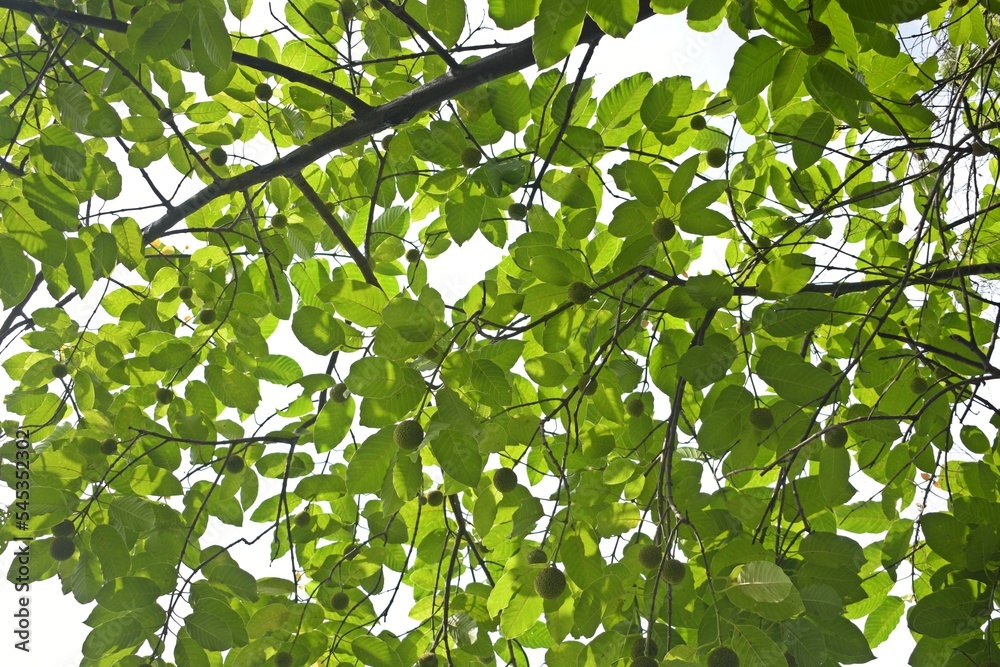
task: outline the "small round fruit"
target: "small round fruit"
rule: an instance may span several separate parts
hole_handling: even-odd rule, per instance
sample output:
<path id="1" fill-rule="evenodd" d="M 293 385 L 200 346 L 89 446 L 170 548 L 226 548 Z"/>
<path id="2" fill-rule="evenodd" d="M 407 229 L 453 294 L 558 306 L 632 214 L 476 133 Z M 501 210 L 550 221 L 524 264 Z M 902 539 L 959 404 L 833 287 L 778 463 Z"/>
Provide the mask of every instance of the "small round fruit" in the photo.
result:
<path id="1" fill-rule="evenodd" d="M 184 285 L 180 287 L 179 286 L 178 295 L 181 300 L 187 301 L 191 299 L 193 295 L 193 290 L 189 285 Z"/>
<path id="2" fill-rule="evenodd" d="M 462 165 L 467 169 L 472 169 L 480 164 L 482 156 L 479 150 L 469 146 L 462 151 L 460 157 Z"/>
<path id="3" fill-rule="evenodd" d="M 274 655 L 274 663 L 275 667 L 291 667 L 293 660 L 292 654 L 286 651 L 280 651 Z"/>
<path id="4" fill-rule="evenodd" d="M 100 450 L 104 455 L 111 455 L 117 452 L 118 446 L 118 441 L 113 438 L 107 438 L 101 443 Z"/>
<path id="5" fill-rule="evenodd" d="M 51 368 L 51 373 L 53 377 L 57 378 L 61 378 L 65 377 L 68 373 L 68 368 L 66 364 L 60 363 L 54 363 Z"/>
<path id="6" fill-rule="evenodd" d="M 662 217 L 654 221 L 651 231 L 654 238 L 659 242 L 667 242 L 676 235 L 676 226 L 670 218 Z"/>
<path id="7" fill-rule="evenodd" d="M 493 484 L 497 491 L 503 494 L 513 491 L 518 486 L 518 480 L 516 472 L 509 468 L 504 467 L 495 471 L 493 478 Z"/>
<path id="8" fill-rule="evenodd" d="M 173 111 L 168 107 L 162 107 L 157 111 L 158 119 L 163 123 L 168 123 L 172 121 L 174 116 Z"/>
<path id="9" fill-rule="evenodd" d="M 798 223 L 793 216 L 787 216 L 781 219 L 778 224 L 779 228 L 783 231 L 791 231 L 797 228 Z"/>
<path id="10" fill-rule="evenodd" d="M 671 585 L 678 585 L 683 581 L 686 575 L 687 567 L 682 561 L 674 558 L 668 558 L 664 564 L 661 576 L 665 582 Z"/>
<path id="11" fill-rule="evenodd" d="M 590 299 L 592 295 L 592 290 L 586 283 L 580 282 L 572 282 L 567 289 L 567 299 L 574 304 L 579 305 L 587 303 Z"/>
<path id="12" fill-rule="evenodd" d="M 577 384 L 577 389 L 584 394 L 589 396 L 593 395 L 597 392 L 598 386 L 597 380 L 588 375 L 582 375 Z"/>
<path id="13" fill-rule="evenodd" d="M 827 446 L 833 448 L 842 448 L 847 444 L 848 436 L 846 429 L 842 426 L 834 426 L 825 432 L 824 441 Z"/>
<path id="14" fill-rule="evenodd" d="M 425 495 L 426 501 L 429 506 L 436 507 L 441 506 L 444 501 L 444 493 L 439 489 L 430 489 Z"/>
<path id="15" fill-rule="evenodd" d="M 216 320 L 216 310 L 209 308 L 202 310 L 199 314 L 199 322 L 203 324 L 208 325 L 213 324 Z"/>
<path id="16" fill-rule="evenodd" d="M 659 664 L 656 659 L 646 656 L 641 656 L 636 658 L 630 663 L 630 667 L 659 667 Z"/>
<path id="17" fill-rule="evenodd" d="M 654 641 L 650 641 L 648 653 L 646 646 L 646 638 L 640 637 L 633 641 L 630 649 L 630 653 L 633 660 L 637 660 L 643 656 L 654 657 L 658 654 L 658 646 Z"/>
<path id="18" fill-rule="evenodd" d="M 726 150 L 718 147 L 709 149 L 706 153 L 706 161 L 709 166 L 713 168 L 717 168 L 721 167 L 726 163 L 727 155 Z"/>
<path id="19" fill-rule="evenodd" d="M 820 55 L 827 51 L 833 43 L 833 36 L 829 27 L 821 21 L 812 19 L 807 22 L 807 28 L 811 35 L 813 42 L 812 46 L 801 48 L 804 53 L 815 56 Z"/>
<path id="20" fill-rule="evenodd" d="M 707 121 L 703 115 L 696 115 L 690 118 L 690 127 L 695 130 L 698 131 L 705 129 L 707 126 Z"/>
<path id="21" fill-rule="evenodd" d="M 951 371 L 947 367 L 941 366 L 937 366 L 934 370 L 934 375 L 937 380 L 947 380 L 951 375 Z"/>
<path id="22" fill-rule="evenodd" d="M 767 250 L 772 247 L 772 243 L 771 239 L 765 236 L 758 236 L 755 241 L 755 245 L 761 250 Z"/>
<path id="23" fill-rule="evenodd" d="M 157 390 L 156 395 L 156 402 L 162 405 L 166 405 L 170 403 L 174 398 L 174 392 L 170 388 L 166 387 L 162 387 Z"/>
<path id="24" fill-rule="evenodd" d="M 225 165 L 228 157 L 226 151 L 220 147 L 215 147 L 210 151 L 209 158 L 212 164 L 220 167 Z"/>
<path id="25" fill-rule="evenodd" d="M 647 569 L 653 569 L 659 566 L 662 556 L 662 550 L 657 545 L 651 544 L 646 544 L 641 547 L 638 552 L 638 561 L 641 566 Z"/>
<path id="26" fill-rule="evenodd" d="M 889 232 L 893 234 L 898 234 L 904 230 L 904 224 L 901 220 L 897 219 L 890 222 L 888 226 Z"/>
<path id="27" fill-rule="evenodd" d="M 737 654 L 730 647 L 720 646 L 714 649 L 709 653 L 707 661 L 708 667 L 739 667 L 740 662 Z"/>
<path id="28" fill-rule="evenodd" d="M 225 468 L 226 472 L 233 474 L 241 473 L 245 468 L 245 460 L 240 456 L 232 456 L 226 461 Z"/>
<path id="29" fill-rule="evenodd" d="M 306 511 L 302 511 L 295 515 L 293 521 L 296 526 L 304 528 L 310 525 L 311 521 L 311 515 Z"/>
<path id="30" fill-rule="evenodd" d="M 56 537 L 71 537 L 75 532 L 75 527 L 72 521 L 66 519 L 54 525 L 51 530 L 51 534 Z"/>
<path id="31" fill-rule="evenodd" d="M 342 404 L 347 402 L 348 398 L 348 390 L 346 384 L 342 383 L 338 383 L 331 389 L 330 400 L 335 403 Z"/>
<path id="32" fill-rule="evenodd" d="M 527 560 L 529 564 L 542 564 L 548 562 L 548 557 L 545 551 L 539 548 L 537 548 L 530 551 L 527 555 Z"/>
<path id="33" fill-rule="evenodd" d="M 268 84 L 263 82 L 256 85 L 254 89 L 254 96 L 260 101 L 267 101 L 272 97 L 273 91 L 272 87 Z"/>
<path id="34" fill-rule="evenodd" d="M 381 146 L 383 151 L 388 151 L 392 140 L 392 135 L 388 135 L 383 137 L 381 141 Z"/>
<path id="35" fill-rule="evenodd" d="M 272 228 L 277 229 L 282 229 L 286 228 L 288 223 L 288 219 L 286 215 L 281 213 L 276 213 L 271 219 L 270 224 Z"/>
<path id="36" fill-rule="evenodd" d="M 432 652 L 427 652 L 418 657 L 418 667 L 438 667 L 439 663 L 438 655 Z"/>
<path id="37" fill-rule="evenodd" d="M 395 428 L 393 438 L 396 446 L 405 451 L 414 451 L 419 447 L 424 437 L 424 431 L 418 421 L 410 419 L 400 422 Z"/>
<path id="38" fill-rule="evenodd" d="M 57 537 L 52 540 L 49 545 L 49 553 L 53 560 L 60 561 L 68 560 L 75 552 L 75 545 L 72 539 L 67 536 L 62 537 Z"/>
<path id="39" fill-rule="evenodd" d="M 47 16 L 42 16 L 37 19 L 39 28 L 44 32 L 49 33 L 55 26 L 55 21 L 53 17 Z"/>
<path id="40" fill-rule="evenodd" d="M 924 394 L 929 388 L 929 384 L 927 380 L 920 376 L 916 376 L 911 379 L 909 386 L 911 392 L 920 395 Z"/>
<path id="41" fill-rule="evenodd" d="M 987 155 L 989 151 L 988 146 L 984 143 L 979 141 L 975 141 L 972 146 L 972 151 L 973 155 L 977 157 L 981 157 Z"/>
<path id="42" fill-rule="evenodd" d="M 637 397 L 634 397 L 627 400 L 624 405 L 626 412 L 633 417 L 637 417 L 643 414 L 645 407 L 641 399 Z"/>
<path id="43" fill-rule="evenodd" d="M 834 364 L 831 361 L 823 359 L 818 365 L 818 368 L 831 374 L 839 372 L 839 368 Z"/>
<path id="44" fill-rule="evenodd" d="M 515 220 L 522 220 L 526 219 L 528 211 L 527 207 L 524 204 L 515 202 L 510 205 L 507 210 L 508 217 Z"/>
<path id="45" fill-rule="evenodd" d="M 543 599 L 551 600 L 560 597 L 566 588 L 566 579 L 565 574 L 554 565 L 553 565 L 539 571 L 536 575 L 534 581 L 534 590 Z"/>
<path id="46" fill-rule="evenodd" d="M 773 413 L 770 408 L 764 407 L 759 407 L 751 410 L 749 414 L 749 420 L 752 427 L 757 430 L 763 431 L 770 430 L 774 424 L 774 418 Z"/>
<path id="47" fill-rule="evenodd" d="M 349 595 L 343 591 L 339 591 L 334 593 L 330 601 L 330 606 L 333 610 L 340 611 L 346 610 L 349 605 L 350 601 Z"/>
<path id="48" fill-rule="evenodd" d="M 420 260 L 420 251 L 415 248 L 411 248 L 405 252 L 405 258 L 408 263 L 413 264 Z"/>

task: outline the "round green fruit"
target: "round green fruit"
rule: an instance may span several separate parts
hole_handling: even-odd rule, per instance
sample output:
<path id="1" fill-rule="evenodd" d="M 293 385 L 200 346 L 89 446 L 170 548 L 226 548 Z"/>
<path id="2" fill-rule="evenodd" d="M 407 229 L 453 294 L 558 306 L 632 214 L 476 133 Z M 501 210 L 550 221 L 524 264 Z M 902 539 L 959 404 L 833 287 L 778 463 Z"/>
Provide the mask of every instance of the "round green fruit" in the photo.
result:
<path id="1" fill-rule="evenodd" d="M 772 247 L 772 243 L 771 239 L 765 236 L 759 236 L 755 241 L 755 245 L 761 250 L 767 250 Z"/>
<path id="2" fill-rule="evenodd" d="M 592 290 L 588 285 L 582 282 L 572 282 L 567 289 L 567 297 L 570 302 L 577 305 L 581 305 L 587 303 L 590 299 L 592 295 Z"/>
<path id="3" fill-rule="evenodd" d="M 214 147 L 209 154 L 209 159 L 212 164 L 220 167 L 226 164 L 228 157 L 226 151 L 220 147 Z"/>
<path id="4" fill-rule="evenodd" d="M 288 223 L 288 219 L 286 215 L 281 213 L 276 213 L 271 219 L 270 223 L 272 228 L 277 229 L 282 229 L 286 228 Z"/>
<path id="5" fill-rule="evenodd" d="M 174 398 L 174 392 L 170 388 L 162 387 L 157 389 L 156 396 L 156 402 L 162 405 L 166 405 L 170 403 Z"/>
<path id="6" fill-rule="evenodd" d="M 118 446 L 118 441 L 113 438 L 107 438 L 101 443 L 100 450 L 104 455 L 111 455 L 117 452 Z"/>
<path id="7" fill-rule="evenodd" d="M 274 655 L 274 663 L 275 667 L 291 667 L 293 660 L 293 656 L 288 651 L 280 651 Z"/>
<path id="8" fill-rule="evenodd" d="M 725 149 L 719 148 L 711 148 L 706 153 L 706 161 L 709 166 L 713 168 L 720 168 L 726 163 L 727 155 Z"/>
<path id="9" fill-rule="evenodd" d="M 588 375 L 582 375 L 577 384 L 577 389 L 582 393 L 589 396 L 593 395 L 597 392 L 598 386 L 597 380 Z"/>
<path id="10" fill-rule="evenodd" d="M 566 579 L 565 574 L 554 565 L 550 565 L 536 574 L 534 581 L 534 590 L 541 598 L 549 600 L 555 599 L 561 596 L 566 588 Z"/>
<path id="11" fill-rule="evenodd" d="M 634 397 L 627 400 L 624 405 L 626 412 L 633 417 L 637 417 L 643 414 L 645 407 L 643 402 L 639 397 Z"/>
<path id="12" fill-rule="evenodd" d="M 463 166 L 467 169 L 472 169 L 480 164 L 482 156 L 479 150 L 472 147 L 468 147 L 461 152 L 460 159 Z"/>
<path id="13" fill-rule="evenodd" d="M 50 32 L 55 26 L 55 21 L 53 17 L 47 16 L 42 16 L 37 19 L 40 30 L 46 33 Z"/>
<path id="14" fill-rule="evenodd" d="M 641 566 L 647 569 L 653 569 L 658 567 L 662 558 L 662 550 L 657 545 L 651 544 L 645 544 L 638 551 L 638 561 Z"/>
<path id="15" fill-rule="evenodd" d="M 658 645 L 653 641 L 649 642 L 648 652 L 645 637 L 639 637 L 632 642 L 630 649 L 630 655 L 633 660 L 637 660 L 642 657 L 656 657 L 658 653 Z"/>
<path id="16" fill-rule="evenodd" d="M 331 389 L 330 400 L 335 403 L 342 404 L 347 402 L 348 398 L 348 390 L 346 384 L 342 383 L 338 383 Z"/>
<path id="17" fill-rule="evenodd" d="M 528 211 L 527 207 L 524 204 L 515 202 L 510 205 L 507 210 L 508 217 L 515 220 L 522 220 L 526 219 Z"/>
<path id="18" fill-rule="evenodd" d="M 263 82 L 256 85 L 254 89 L 254 96 L 260 101 L 266 101 L 272 98 L 273 90 L 269 84 Z"/>
<path id="19" fill-rule="evenodd" d="M 61 378 L 65 377 L 68 373 L 68 368 L 66 364 L 60 363 L 54 363 L 51 368 L 51 373 L 53 377 L 57 378 Z"/>
<path id="20" fill-rule="evenodd" d="M 405 258 L 408 263 L 413 264 L 420 260 L 420 251 L 415 248 L 411 248 L 405 252 Z"/>
<path id="21" fill-rule="evenodd" d="M 418 667 L 438 667 L 439 663 L 438 655 L 432 652 L 427 652 L 418 657 Z"/>
<path id="22" fill-rule="evenodd" d="M 848 436 L 846 429 L 842 426 L 834 426 L 825 432 L 824 441 L 827 446 L 833 448 L 842 448 L 847 444 Z"/>
<path id="23" fill-rule="evenodd" d="M 187 301 L 191 299 L 194 293 L 192 288 L 187 285 L 179 286 L 178 295 L 181 300 Z"/>
<path id="24" fill-rule="evenodd" d="M 49 553 L 53 560 L 60 561 L 68 560 L 75 552 L 75 545 L 72 539 L 67 536 L 53 538 L 49 545 Z"/>
<path id="25" fill-rule="evenodd" d="M 815 19 L 812 19 L 807 22 L 807 28 L 812 36 L 813 43 L 810 47 L 801 48 L 804 53 L 815 56 L 820 55 L 827 51 L 833 43 L 833 36 L 829 27 L 825 24 Z"/>
<path id="26" fill-rule="evenodd" d="M 444 501 L 444 493 L 439 489 L 431 489 L 425 495 L 426 502 L 429 506 L 436 507 L 441 506 Z"/>
<path id="27" fill-rule="evenodd" d="M 56 537 L 71 537 L 75 532 L 75 527 L 72 521 L 66 519 L 54 525 L 51 530 L 51 534 Z"/>
<path id="28" fill-rule="evenodd" d="M 670 218 L 662 217 L 653 222 L 651 230 L 653 237 L 659 242 L 667 242 L 676 235 L 676 226 Z"/>
<path id="29" fill-rule="evenodd" d="M 173 111 L 168 107 L 163 107 L 159 109 L 157 114 L 159 120 L 163 123 L 168 123 L 172 121 L 174 116 Z"/>
<path id="30" fill-rule="evenodd" d="M 527 555 L 527 560 L 529 564 L 542 564 L 548 562 L 548 557 L 545 551 L 539 548 L 537 548 L 530 551 Z"/>
<path id="31" fill-rule="evenodd" d="M 396 446 L 405 451 L 414 451 L 419 447 L 424 437 L 424 431 L 418 421 L 410 419 L 400 422 L 395 428 L 393 438 Z"/>
<path id="32" fill-rule="evenodd" d="M 232 456 L 225 462 L 225 471 L 232 474 L 242 473 L 245 468 L 245 460 L 240 456 Z"/>
<path id="33" fill-rule="evenodd" d="M 927 380 L 920 376 L 916 376 L 911 379 L 909 386 L 911 392 L 918 395 L 924 394 L 929 388 L 929 384 Z"/>
<path id="34" fill-rule="evenodd" d="M 759 407 L 751 410 L 749 414 L 749 420 L 752 427 L 757 430 L 763 431 L 770 430 L 774 424 L 774 418 L 773 413 L 770 408 L 764 407 Z"/>
<path id="35" fill-rule="evenodd" d="M 679 585 L 684 579 L 686 575 L 687 567 L 682 561 L 674 558 L 668 558 L 665 563 L 661 575 L 664 581 L 670 585 Z"/>
<path id="36" fill-rule="evenodd" d="M 888 226 L 889 232 L 893 234 L 898 234 L 904 230 L 904 224 L 901 220 L 897 219 L 890 222 Z"/>
<path id="37" fill-rule="evenodd" d="M 343 591 L 339 591 L 334 593 L 330 601 L 330 606 L 333 610 L 340 611 L 346 610 L 350 603 L 349 595 Z"/>
<path id="38" fill-rule="evenodd" d="M 659 664 L 654 658 L 646 656 L 641 656 L 636 658 L 630 663 L 630 667 L 659 667 Z"/>
<path id="39" fill-rule="evenodd" d="M 311 515 L 306 511 L 302 511 L 295 515 L 293 521 L 296 526 L 303 528 L 309 526 L 311 522 Z"/>
<path id="40" fill-rule="evenodd" d="M 721 646 L 715 648 L 709 653 L 707 663 L 708 667 L 739 667 L 740 663 L 739 658 L 735 651 L 728 647 Z"/>
<path id="41" fill-rule="evenodd" d="M 705 129 L 707 126 L 707 121 L 703 115 L 696 115 L 690 118 L 690 127 L 695 130 L 698 131 Z"/>
<path id="42" fill-rule="evenodd" d="M 213 324 L 216 320 L 216 310 L 208 308 L 201 311 L 199 315 L 199 323 L 207 325 Z"/>
<path id="43" fill-rule="evenodd" d="M 509 468 L 504 467 L 495 471 L 493 477 L 493 484 L 496 490 L 503 494 L 513 491 L 518 486 L 518 480 L 516 472 Z"/>

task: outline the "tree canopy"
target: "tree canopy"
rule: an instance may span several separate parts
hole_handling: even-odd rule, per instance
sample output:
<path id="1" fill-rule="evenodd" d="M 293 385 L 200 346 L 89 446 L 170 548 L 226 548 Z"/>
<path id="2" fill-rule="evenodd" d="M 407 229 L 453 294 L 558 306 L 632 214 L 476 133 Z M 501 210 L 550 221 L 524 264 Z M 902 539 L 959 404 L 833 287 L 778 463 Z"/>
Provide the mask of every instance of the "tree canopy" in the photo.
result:
<path id="1" fill-rule="evenodd" d="M 1000 460 L 990 382 L 998 379 L 996 278 L 1000 273 L 1000 0 L 494 0 L 289 0 L 267 6 L 247 0 L 2 0 L 0 143 L 0 362 L 9 379 L 0 481 L 17 495 L 3 515 L 0 547 L 30 537 L 31 581 L 60 577 L 64 594 L 92 607 L 81 665 L 181 667 L 487 665 L 826 667 L 867 662 L 898 626 L 910 640 L 892 659 L 916 667 L 1000 665 Z M 711 90 L 697 64 L 660 80 L 642 70 L 657 54 L 636 50 L 626 79 L 595 82 L 590 60 L 610 40 L 629 40 L 635 24 L 682 12 L 692 32 L 727 31 L 740 40 L 724 90 Z M 486 240 L 502 259 L 470 262 L 463 245 Z M 465 275 L 468 292 L 453 298 L 437 277 Z"/>

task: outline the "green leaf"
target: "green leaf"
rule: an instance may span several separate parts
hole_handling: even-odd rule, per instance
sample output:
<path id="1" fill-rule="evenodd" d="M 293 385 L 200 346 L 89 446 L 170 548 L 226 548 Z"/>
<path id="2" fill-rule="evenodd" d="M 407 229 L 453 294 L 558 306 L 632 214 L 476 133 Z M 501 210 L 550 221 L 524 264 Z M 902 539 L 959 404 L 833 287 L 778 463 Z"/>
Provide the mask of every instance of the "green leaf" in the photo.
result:
<path id="1" fill-rule="evenodd" d="M 496 23 L 498 27 L 507 30 L 523 25 L 535 17 L 538 13 L 540 0 L 489 0 L 489 15 Z"/>
<path id="2" fill-rule="evenodd" d="M 693 98 L 693 91 L 690 77 L 684 76 L 667 77 L 654 84 L 644 99 L 640 108 L 640 117 L 648 129 L 653 132 L 666 132 L 673 128 L 677 122 L 677 116 L 687 112 Z"/>
<path id="3" fill-rule="evenodd" d="M 378 288 L 357 280 L 334 280 L 325 286 L 319 291 L 318 296 L 325 301 L 332 304 L 338 313 L 346 319 L 358 325 L 365 327 L 371 327 L 376 326 L 382 322 L 382 312 L 388 300 L 385 294 Z"/>
<path id="4" fill-rule="evenodd" d="M 366 439 L 353 454 L 347 467 L 347 490 L 354 494 L 379 492 L 398 449 L 393 440 L 393 428 L 383 428 Z"/>
<path id="5" fill-rule="evenodd" d="M 417 301 L 401 297 L 397 297 L 388 303 L 382 312 L 384 324 L 391 328 L 407 341 L 420 343 L 432 341 L 435 337 L 436 321 L 432 312 L 425 306 Z"/>
<path id="6" fill-rule="evenodd" d="M 466 6 L 464 0 L 427 0 L 427 14 L 429 26 L 433 32 L 441 41 L 445 47 L 453 47 L 460 37 L 466 21 Z"/>
<path id="7" fill-rule="evenodd" d="M 872 649 L 886 641 L 897 626 L 902 616 L 905 606 L 904 602 L 901 598 L 894 596 L 888 596 L 874 611 L 869 614 L 865 622 L 864 635 Z"/>
<path id="8" fill-rule="evenodd" d="M 226 623 L 219 618 L 209 613 L 196 611 L 185 618 L 185 628 L 195 642 L 204 649 L 211 651 L 225 651 L 233 646 L 232 632 Z"/>
<path id="9" fill-rule="evenodd" d="M 293 314 L 292 323 L 292 330 L 296 338 L 308 349 L 314 353 L 324 356 L 346 343 L 343 331 L 335 318 L 323 309 L 311 306 L 302 306 Z"/>
<path id="10" fill-rule="evenodd" d="M 762 0 L 754 6 L 755 16 L 761 27 L 777 39 L 794 46 L 803 47 L 809 47 L 814 43 L 804 20 L 783 0 Z"/>
<path id="11" fill-rule="evenodd" d="M 892 0 L 840 0 L 839 4 L 845 12 L 854 18 L 863 20 L 889 24 L 899 24 L 918 19 L 941 5 L 943 0 L 915 0 L 905 3 L 899 3 Z"/>
<path id="12" fill-rule="evenodd" d="M 645 163 L 635 160 L 628 160 L 610 168 L 609 173 L 614 179 L 618 188 L 635 196 L 642 204 L 652 207 L 658 206 L 663 196 L 663 187 L 649 166 Z"/>
<path id="13" fill-rule="evenodd" d="M 130 25 L 128 36 L 136 59 L 162 60 L 179 50 L 188 39 L 191 34 L 191 24 L 187 14 L 182 11 L 173 11 L 165 14 L 150 24 L 143 30 L 133 30 Z"/>
<path id="14" fill-rule="evenodd" d="M 779 256 L 769 263 L 759 275 L 757 279 L 758 294 L 766 298 L 777 298 L 794 294 L 807 286 L 815 270 L 815 260 L 811 256 L 797 253 Z"/>
<path id="15" fill-rule="evenodd" d="M 920 521 L 921 529 L 928 546 L 936 553 L 950 562 L 963 567 L 966 562 L 966 550 L 965 545 L 968 528 L 951 514 L 940 512 L 925 514 Z"/>
<path id="16" fill-rule="evenodd" d="M 192 26 L 191 39 L 191 49 L 197 71 L 207 76 L 213 76 L 225 71 L 229 68 L 232 58 L 232 42 L 222 17 L 216 7 L 210 2 L 205 0 L 199 4 L 195 21 Z"/>
<path id="17" fill-rule="evenodd" d="M 588 14 L 607 35 L 619 38 L 625 37 L 632 29 L 638 17 L 639 4 L 638 0 L 588 0 Z"/>
<path id="18" fill-rule="evenodd" d="M 351 648 L 355 656 L 365 664 L 371 667 L 402 667 L 403 664 L 398 654 L 391 649 L 387 643 L 372 635 L 363 635 L 354 639 L 351 643 Z"/>
<path id="19" fill-rule="evenodd" d="M 0 299 L 7 310 L 18 304 L 29 294 L 35 273 L 33 264 L 28 258 L 19 244 L 8 236 L 0 235 Z"/>
<path id="20" fill-rule="evenodd" d="M 555 64 L 567 56 L 579 40 L 587 10 L 587 0 L 541 0 L 537 17 L 534 23 L 534 31 L 532 41 L 532 48 L 538 68 L 546 68 Z"/>
<path id="21" fill-rule="evenodd" d="M 729 77 L 727 87 L 737 104 L 745 104 L 758 95 L 769 85 L 774 78 L 784 47 L 769 37 L 759 35 L 750 39 L 737 50 Z"/>
<path id="22" fill-rule="evenodd" d="M 484 464 L 476 439 L 469 434 L 453 429 L 445 429 L 429 440 L 431 448 L 443 471 L 456 481 L 469 486 L 477 486 L 483 471 Z"/>
<path id="23" fill-rule="evenodd" d="M 731 586 L 759 602 L 770 602 L 775 603 L 784 600 L 793 590 L 792 582 L 782 569 L 775 564 L 764 561 L 754 561 L 736 568 L 731 576 L 732 580 Z"/>
<path id="24" fill-rule="evenodd" d="M 832 137 L 834 132 L 834 122 L 832 117 L 829 113 L 820 111 L 811 115 L 804 120 L 797 133 L 792 143 L 793 158 L 797 167 L 802 170 L 810 166 L 819 160 Z"/>
<path id="25" fill-rule="evenodd" d="M 739 657 L 741 666 L 752 667 L 770 667 L 781 664 L 785 659 L 782 651 L 772 639 L 758 627 L 749 625 L 733 625 L 732 647 Z"/>

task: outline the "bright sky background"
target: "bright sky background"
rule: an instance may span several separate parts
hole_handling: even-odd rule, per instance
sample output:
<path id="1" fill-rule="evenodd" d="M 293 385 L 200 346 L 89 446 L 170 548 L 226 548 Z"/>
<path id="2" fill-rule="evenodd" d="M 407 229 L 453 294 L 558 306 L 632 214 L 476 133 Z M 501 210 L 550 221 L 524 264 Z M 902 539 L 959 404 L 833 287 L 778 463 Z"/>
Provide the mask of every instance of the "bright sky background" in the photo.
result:
<path id="1" fill-rule="evenodd" d="M 655 79 L 676 74 L 691 75 L 695 86 L 706 80 L 714 91 L 725 87 L 734 52 L 741 42 L 724 28 L 709 34 L 695 33 L 688 28 L 682 15 L 669 17 L 657 16 L 640 23 L 626 40 L 604 39 L 592 59 L 589 75 L 596 76 L 595 94 L 600 95 L 622 78 L 640 71 L 649 71 Z M 61 594 L 58 578 L 32 585 L 31 591 L 32 629 L 32 653 L 27 657 L 12 649 L 12 617 L 16 597 L 8 583 L 0 596 L 0 664 L 36 667 L 76 667 L 80 662 L 80 647 L 91 628 L 82 624 L 90 609 Z M 452 246 L 445 261 L 429 261 L 430 284 L 437 288 L 449 303 L 462 296 L 501 256 L 500 251 L 478 236 L 460 248 Z M 891 639 L 876 649 L 879 659 L 869 664 L 886 666 L 903 664 L 913 645 L 904 619 Z M 246 562 L 239 554 L 234 552 L 241 565 L 259 576 L 270 571 L 265 554 L 259 548 L 253 559 Z M 241 26 L 244 32 L 253 33 L 259 25 L 269 25 L 266 5 L 259 1 L 251 18 Z M 202 545 L 231 542 L 241 531 L 227 527 L 203 538 Z M 75 304 L 73 311 L 78 320 L 84 318 L 100 300 L 101 292 L 95 288 L 83 304 Z M 14 550 L 9 548 L 0 558 L 0 571 L 7 572 Z M 288 577 L 287 559 L 269 573 Z M 247 523 L 245 532 L 255 534 L 264 526 Z M 472 11 L 485 14 L 485 3 L 476 2 Z M 135 192 L 147 193 L 145 186 L 137 179 Z M 177 179 L 168 166 L 168 183 Z M 153 220 L 136 217 L 143 227 Z M 260 498 L 267 497 L 266 488 L 262 483 Z M 578 49 L 573 56 L 578 63 L 582 50 Z M 8 384 L 0 384 L 0 390 L 11 390 Z M 8 494 L 0 494 L 0 501 L 7 502 Z M 281 14 L 281 4 L 275 4 L 276 14 Z M 148 202 L 144 199 L 129 204 L 141 205 Z M 401 619 L 405 626 L 413 625 L 411 620 Z M 275 393 L 268 393 L 268 399 L 275 400 Z M 712 259 L 707 247 L 705 260 Z"/>

